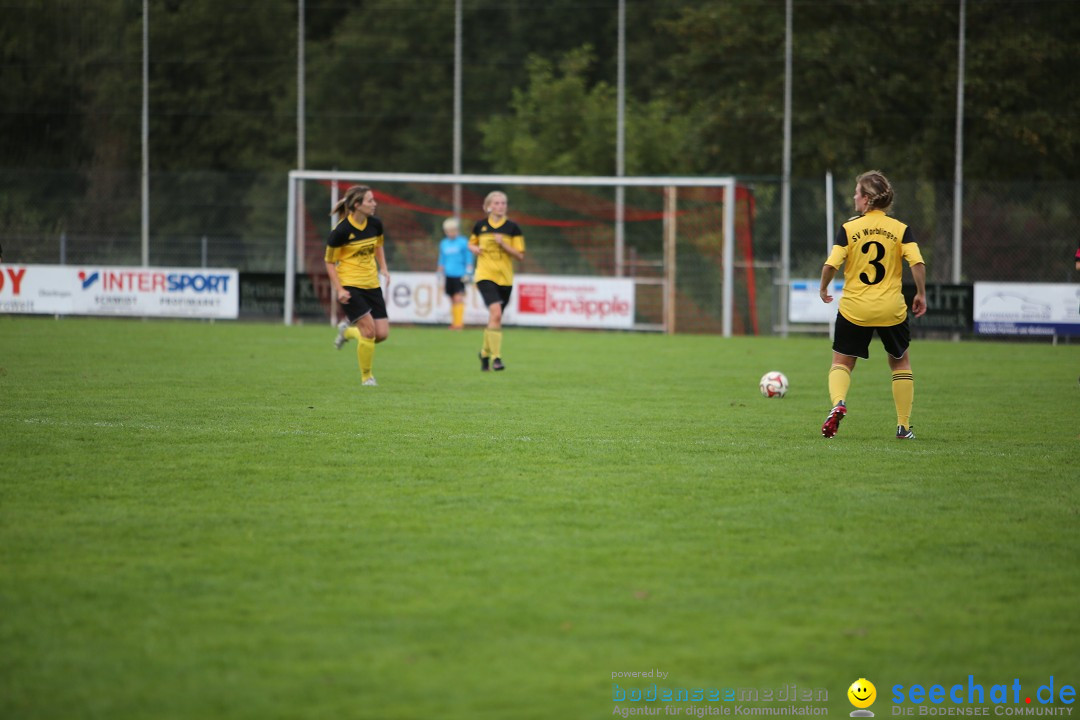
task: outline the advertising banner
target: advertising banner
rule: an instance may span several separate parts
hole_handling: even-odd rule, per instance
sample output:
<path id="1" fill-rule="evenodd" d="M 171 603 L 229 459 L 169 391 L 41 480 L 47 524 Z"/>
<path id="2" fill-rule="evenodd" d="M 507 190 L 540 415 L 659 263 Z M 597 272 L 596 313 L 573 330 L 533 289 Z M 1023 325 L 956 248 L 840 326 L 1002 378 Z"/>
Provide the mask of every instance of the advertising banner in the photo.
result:
<path id="1" fill-rule="evenodd" d="M 517 274 L 515 278 L 513 294 L 503 316 L 504 324 L 518 326 L 631 329 L 634 322 L 634 282 L 628 279 Z M 450 302 L 434 273 L 393 272 L 389 290 L 384 289 L 390 322 L 450 324 Z M 469 284 L 465 292 L 466 323 L 470 325 L 485 325 L 488 318 L 487 310 L 475 285 Z"/>
<path id="2" fill-rule="evenodd" d="M 927 312 L 920 318 L 909 316 L 912 331 L 970 331 L 972 327 L 972 285 L 928 284 L 926 290 Z M 828 323 L 835 318 L 843 290 L 843 280 L 834 280 L 832 294 L 835 300 L 828 304 L 822 302 L 819 295 L 820 280 L 794 280 L 790 282 L 789 305 L 789 320 L 793 323 Z M 914 284 L 904 284 L 903 295 L 909 308 L 916 289 Z"/>
<path id="3" fill-rule="evenodd" d="M 232 269 L 23 265 L 0 265 L 0 313 L 235 319 L 238 315 L 238 272 Z"/>
<path id="4" fill-rule="evenodd" d="M 1080 284 L 1050 284 L 1000 283 L 978 282 L 974 288 L 974 320 L 976 332 L 980 334 L 1013 335 L 1080 335 Z"/>
<path id="5" fill-rule="evenodd" d="M 927 311 L 921 318 L 909 316 L 912 331 L 961 332 L 970 332 L 973 328 L 972 310 L 973 300 L 973 286 L 969 284 L 946 284 L 932 283 L 926 285 L 926 295 Z M 909 310 L 916 291 L 915 284 L 903 284 L 903 294 Z"/>
<path id="6" fill-rule="evenodd" d="M 802 279 L 790 281 L 789 302 L 789 321 L 793 323 L 828 323 L 836 317 L 837 309 L 843 290 L 843 280 L 834 280 L 832 294 L 834 298 L 832 302 L 827 304 L 822 301 L 819 294 L 820 280 Z"/>

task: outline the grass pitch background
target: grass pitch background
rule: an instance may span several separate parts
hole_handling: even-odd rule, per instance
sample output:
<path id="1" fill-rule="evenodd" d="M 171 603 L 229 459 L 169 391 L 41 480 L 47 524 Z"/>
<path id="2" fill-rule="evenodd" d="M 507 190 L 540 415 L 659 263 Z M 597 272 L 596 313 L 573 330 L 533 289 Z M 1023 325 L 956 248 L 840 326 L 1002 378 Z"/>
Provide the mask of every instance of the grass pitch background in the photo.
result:
<path id="1" fill-rule="evenodd" d="M 0 718 L 596 718 L 612 716 L 612 672 L 660 668 L 669 687 L 826 687 L 831 716 L 847 716 L 846 687 L 861 676 L 878 685 L 877 714 L 885 715 L 892 684 L 976 682 L 1077 685 L 1079 564 L 1080 347 L 1033 344 L 918 342 L 913 345 L 916 442 L 896 442 L 888 367 L 879 346 L 855 370 L 847 417 L 835 441 L 823 441 L 828 341 L 506 330 L 506 373 L 480 374 L 475 356 L 481 332 L 397 327 L 375 355 L 379 388 L 360 388 L 353 343 L 335 353 L 327 327 L 1 317 L 0 345 Z M 777 368 L 788 375 L 792 389 L 785 400 L 763 400 L 755 387 L 761 374 Z"/>

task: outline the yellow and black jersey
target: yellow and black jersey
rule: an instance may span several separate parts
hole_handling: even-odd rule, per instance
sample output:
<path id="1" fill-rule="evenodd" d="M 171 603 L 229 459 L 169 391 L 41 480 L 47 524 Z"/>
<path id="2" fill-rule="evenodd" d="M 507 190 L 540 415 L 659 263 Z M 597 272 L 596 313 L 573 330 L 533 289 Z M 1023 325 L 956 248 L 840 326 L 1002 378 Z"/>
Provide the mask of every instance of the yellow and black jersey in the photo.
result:
<path id="1" fill-rule="evenodd" d="M 514 273 L 513 266 L 513 257 L 504 251 L 495 241 L 495 234 L 502 235 L 503 241 L 520 252 L 525 251 L 525 241 L 520 227 L 512 220 L 505 218 L 497 225 L 491 222 L 488 217 L 475 223 L 469 243 L 478 245 L 481 251 L 476 262 L 474 281 L 489 280 L 503 286 L 512 286 Z"/>
<path id="2" fill-rule="evenodd" d="M 892 326 L 905 321 L 907 310 L 902 294 L 902 260 L 913 266 L 924 262 L 917 244 L 909 227 L 879 210 L 872 210 L 846 222 L 838 232 L 830 255 L 825 263 L 837 269 L 844 265 L 844 285 L 839 307 L 840 314 L 853 323 L 862 326 Z"/>
<path id="3" fill-rule="evenodd" d="M 380 288 L 377 265 L 374 256 L 376 248 L 384 246 L 383 227 L 380 219 L 373 216 L 365 219 L 362 225 L 357 225 L 348 217 L 341 221 L 331 232 L 327 241 L 325 261 L 335 265 L 342 285 L 364 289 Z"/>

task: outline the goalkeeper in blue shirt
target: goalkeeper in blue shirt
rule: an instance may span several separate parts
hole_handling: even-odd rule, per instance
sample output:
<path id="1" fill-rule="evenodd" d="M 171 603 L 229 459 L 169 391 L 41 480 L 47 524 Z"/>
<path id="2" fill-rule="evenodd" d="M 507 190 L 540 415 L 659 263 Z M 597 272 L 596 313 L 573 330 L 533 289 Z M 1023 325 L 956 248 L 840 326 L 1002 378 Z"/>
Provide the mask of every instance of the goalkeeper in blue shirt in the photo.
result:
<path id="1" fill-rule="evenodd" d="M 472 260 L 473 256 L 469 249 L 469 240 L 460 234 L 460 227 L 457 218 L 448 218 L 443 223 L 444 238 L 440 241 L 437 275 L 443 279 L 445 292 L 451 301 L 451 330 L 463 330 L 465 309 L 464 303 L 465 283 L 470 281 L 473 270 Z"/>

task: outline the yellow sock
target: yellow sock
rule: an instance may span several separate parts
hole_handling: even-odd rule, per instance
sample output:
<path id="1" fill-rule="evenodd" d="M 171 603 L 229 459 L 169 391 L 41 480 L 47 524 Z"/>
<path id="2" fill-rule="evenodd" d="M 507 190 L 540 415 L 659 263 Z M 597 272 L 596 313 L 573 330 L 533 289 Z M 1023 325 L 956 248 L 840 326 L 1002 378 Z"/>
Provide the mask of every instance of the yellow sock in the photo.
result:
<path id="1" fill-rule="evenodd" d="M 501 350 L 502 334 L 501 330 L 488 330 L 490 353 L 492 357 L 501 358 Z"/>
<path id="2" fill-rule="evenodd" d="M 374 338 L 368 338 L 360 337 L 358 340 L 358 346 L 357 350 L 358 362 L 361 373 L 361 381 L 366 380 L 372 376 L 372 372 L 373 358 L 375 350 L 375 342 Z"/>
<path id="3" fill-rule="evenodd" d="M 351 339 L 359 341 L 361 337 L 358 329 L 354 326 L 349 326 L 344 332 L 344 338 Z"/>
<path id="4" fill-rule="evenodd" d="M 913 405 L 914 390 L 913 375 L 910 370 L 892 372 L 892 390 L 897 416 L 897 424 L 910 428 L 910 417 Z"/>
<path id="5" fill-rule="evenodd" d="M 490 334 L 492 331 L 485 328 L 483 336 L 483 343 L 481 353 L 482 358 L 491 358 L 491 349 Z"/>
<path id="6" fill-rule="evenodd" d="M 828 376 L 828 385 L 831 401 L 834 406 L 841 401 L 845 400 L 851 384 L 851 370 L 844 366 L 837 364 L 833 364 L 830 369 Z"/>
<path id="7" fill-rule="evenodd" d="M 455 327 L 459 327 L 463 326 L 464 314 L 465 309 L 463 304 L 459 303 L 452 306 L 452 325 Z"/>

